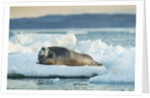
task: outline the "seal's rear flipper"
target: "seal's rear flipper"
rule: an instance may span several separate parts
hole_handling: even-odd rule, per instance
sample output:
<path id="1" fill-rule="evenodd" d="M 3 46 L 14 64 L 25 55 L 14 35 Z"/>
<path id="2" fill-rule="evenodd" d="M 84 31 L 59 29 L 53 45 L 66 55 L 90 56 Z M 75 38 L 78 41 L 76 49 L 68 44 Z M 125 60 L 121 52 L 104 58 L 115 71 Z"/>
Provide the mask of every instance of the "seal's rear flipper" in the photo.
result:
<path id="1" fill-rule="evenodd" d="M 104 64 L 97 62 L 95 62 L 95 65 L 102 66 Z"/>
<path id="2" fill-rule="evenodd" d="M 104 64 L 100 63 L 99 66 L 102 66 Z"/>

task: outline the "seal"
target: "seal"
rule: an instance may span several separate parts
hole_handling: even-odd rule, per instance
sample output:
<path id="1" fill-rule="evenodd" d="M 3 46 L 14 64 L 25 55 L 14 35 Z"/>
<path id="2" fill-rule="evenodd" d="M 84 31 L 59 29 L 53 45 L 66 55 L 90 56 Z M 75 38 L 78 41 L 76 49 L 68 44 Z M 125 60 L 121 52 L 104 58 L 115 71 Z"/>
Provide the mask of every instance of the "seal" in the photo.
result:
<path id="1" fill-rule="evenodd" d="M 39 64 L 54 65 L 61 65 L 76 66 L 82 66 L 86 65 L 91 66 L 99 66 L 104 65 L 100 63 L 93 60 L 92 57 L 86 54 L 81 54 L 73 51 L 64 47 L 42 47 L 39 52 L 38 54 L 38 58 Z"/>

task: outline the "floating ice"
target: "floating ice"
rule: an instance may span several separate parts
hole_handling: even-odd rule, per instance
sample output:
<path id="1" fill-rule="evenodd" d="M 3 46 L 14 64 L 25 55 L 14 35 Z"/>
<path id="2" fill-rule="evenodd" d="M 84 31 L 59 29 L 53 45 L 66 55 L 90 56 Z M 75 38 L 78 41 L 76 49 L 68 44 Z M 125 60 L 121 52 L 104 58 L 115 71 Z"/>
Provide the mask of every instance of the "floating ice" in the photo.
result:
<path id="1" fill-rule="evenodd" d="M 92 78 L 91 77 L 89 81 L 93 83 L 103 83 L 114 82 L 129 83 L 134 82 L 134 72 L 135 66 L 134 68 L 135 64 L 135 53 L 134 49 L 131 49 L 127 50 L 124 52 L 120 54 L 115 54 L 108 56 L 104 56 L 101 60 L 105 65 L 105 66 L 108 71 L 108 73 L 104 75 L 98 76 Z"/>
<path id="2" fill-rule="evenodd" d="M 74 67 L 63 65 L 48 65 L 50 66 L 45 65 L 37 64 L 37 54 L 35 53 L 26 53 L 22 54 L 18 53 L 20 54 L 11 54 L 9 55 L 8 70 L 8 76 L 11 77 L 15 77 L 12 75 L 19 75 L 27 77 L 58 77 L 90 77 L 99 74 L 103 74 L 105 72 L 105 68 L 104 66 L 102 67 L 94 66 L 96 67 L 84 66 L 79 66 L 81 67 L 75 66 Z"/>
<path id="3" fill-rule="evenodd" d="M 135 49 L 133 48 L 124 48 L 120 46 L 116 46 L 108 45 L 100 40 L 100 39 L 91 41 L 93 40 L 77 41 L 77 40 L 74 34 L 17 34 L 10 38 L 9 45 L 8 69 L 8 76 L 19 75 L 27 77 L 80 77 L 90 77 L 89 82 L 93 83 L 110 82 L 134 82 L 135 56 Z M 72 67 L 63 65 L 53 65 L 49 66 L 36 64 L 37 60 L 37 54 L 38 50 L 43 46 L 62 46 L 81 53 L 85 53 L 91 56 L 95 61 L 103 63 L 105 65 L 102 67 L 98 67 L 82 66 L 78 67 L 76 66 Z M 95 77 L 91 77 L 92 76 L 96 76 Z"/>

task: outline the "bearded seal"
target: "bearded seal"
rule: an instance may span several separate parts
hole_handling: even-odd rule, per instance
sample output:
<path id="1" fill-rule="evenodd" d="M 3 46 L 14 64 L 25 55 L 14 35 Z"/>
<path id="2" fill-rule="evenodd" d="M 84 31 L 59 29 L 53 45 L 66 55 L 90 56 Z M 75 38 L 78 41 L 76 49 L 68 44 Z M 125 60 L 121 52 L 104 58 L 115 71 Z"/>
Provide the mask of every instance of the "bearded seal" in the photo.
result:
<path id="1" fill-rule="evenodd" d="M 99 66 L 104 65 L 100 63 L 93 60 L 92 57 L 86 54 L 81 54 L 73 51 L 64 47 L 42 47 L 39 52 L 38 57 L 39 64 L 54 65 L 61 65 L 76 66 L 82 66 L 86 65 L 91 66 Z"/>

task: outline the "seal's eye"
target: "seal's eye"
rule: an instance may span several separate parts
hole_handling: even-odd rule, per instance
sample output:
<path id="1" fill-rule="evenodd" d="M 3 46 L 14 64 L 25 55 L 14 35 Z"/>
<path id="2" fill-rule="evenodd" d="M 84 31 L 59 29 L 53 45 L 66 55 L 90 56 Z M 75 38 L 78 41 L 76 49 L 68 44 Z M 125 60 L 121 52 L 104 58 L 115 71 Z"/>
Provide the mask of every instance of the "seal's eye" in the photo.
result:
<path id="1" fill-rule="evenodd" d="M 42 50 L 45 50 L 44 46 L 43 48 L 42 46 Z"/>

